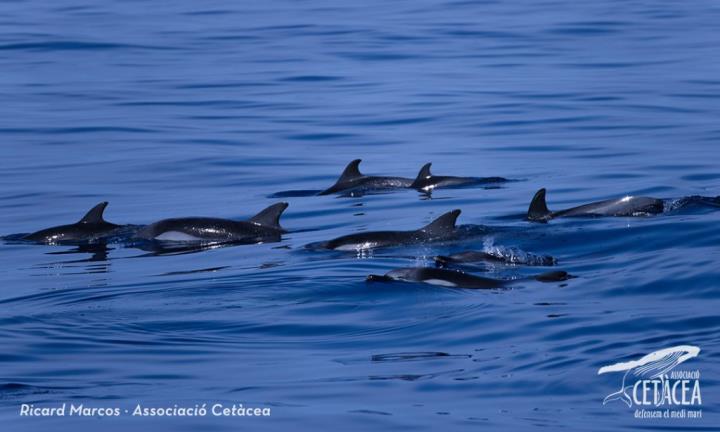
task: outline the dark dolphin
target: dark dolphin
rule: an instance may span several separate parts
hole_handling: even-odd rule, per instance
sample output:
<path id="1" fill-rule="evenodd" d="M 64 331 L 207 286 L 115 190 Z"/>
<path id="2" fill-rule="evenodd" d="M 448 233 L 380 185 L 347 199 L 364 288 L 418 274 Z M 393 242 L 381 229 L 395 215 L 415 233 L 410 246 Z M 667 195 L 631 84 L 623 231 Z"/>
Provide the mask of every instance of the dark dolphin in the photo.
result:
<path id="1" fill-rule="evenodd" d="M 417 230 L 407 231 L 378 231 L 353 234 L 342 236 L 320 244 L 320 247 L 327 249 L 342 250 L 362 250 L 411 244 L 448 240 L 458 237 L 455 223 L 462 210 L 456 209 L 442 215 L 429 224 Z"/>
<path id="2" fill-rule="evenodd" d="M 445 256 L 435 256 L 434 260 L 438 266 L 446 266 L 456 264 L 472 264 L 481 262 L 507 264 L 514 264 L 534 266 L 553 266 L 557 263 L 557 259 L 548 255 L 537 255 L 525 252 L 515 249 L 508 249 L 508 253 L 499 252 L 493 251 L 494 252 L 476 251 L 470 250 Z"/>
<path id="3" fill-rule="evenodd" d="M 667 205 L 667 210 L 670 211 L 694 207 L 707 208 L 720 208 L 720 196 L 712 197 L 696 195 L 692 195 L 672 200 L 668 200 Z"/>
<path id="4" fill-rule="evenodd" d="M 349 163 L 339 178 L 334 185 L 320 192 L 319 195 L 327 195 L 342 192 L 352 194 L 361 194 L 370 191 L 378 191 L 402 188 L 409 188 L 413 181 L 412 179 L 400 177 L 376 176 L 367 176 L 362 174 L 359 170 L 359 165 L 362 159 L 356 159 Z"/>
<path id="5" fill-rule="evenodd" d="M 431 163 L 427 163 L 420 170 L 417 177 L 409 187 L 423 191 L 430 191 L 436 188 L 444 188 L 461 187 L 485 184 L 490 184 L 506 182 L 510 180 L 500 177 L 467 177 L 445 176 L 436 176 L 431 173 Z"/>
<path id="6" fill-rule="evenodd" d="M 512 283 L 524 280 L 532 279 L 543 282 L 555 282 L 564 281 L 572 277 L 564 271 L 556 271 L 545 273 L 529 278 L 510 280 L 488 278 L 477 276 L 457 270 L 450 270 L 441 268 L 427 267 L 410 267 L 394 269 L 383 275 L 371 275 L 367 276 L 367 281 L 374 282 L 392 282 L 396 281 L 409 282 L 418 282 L 449 287 L 476 289 L 493 289 L 502 288 Z"/>
<path id="7" fill-rule="evenodd" d="M 122 226 L 108 222 L 103 219 L 103 213 L 109 202 L 101 202 L 87 212 L 83 218 L 76 223 L 48 228 L 21 237 L 20 240 L 24 240 L 49 244 L 68 243 L 94 242 L 110 235 Z"/>
<path id="8" fill-rule="evenodd" d="M 279 241 L 284 231 L 279 224 L 279 219 L 284 210 L 288 207 L 288 203 L 282 202 L 268 207 L 246 221 L 238 221 L 218 218 L 200 217 L 195 217 L 164 219 L 141 228 L 136 234 L 137 239 L 183 242 L 224 242 L 253 243 Z"/>
<path id="9" fill-rule="evenodd" d="M 628 196 L 621 198 L 595 202 L 576 207 L 558 211 L 549 211 L 546 204 L 546 189 L 543 188 L 538 191 L 533 198 L 529 207 L 527 215 L 527 220 L 544 222 L 559 217 L 589 217 L 612 216 L 645 216 L 662 213 L 664 210 L 664 200 L 650 197 L 638 196 Z"/>

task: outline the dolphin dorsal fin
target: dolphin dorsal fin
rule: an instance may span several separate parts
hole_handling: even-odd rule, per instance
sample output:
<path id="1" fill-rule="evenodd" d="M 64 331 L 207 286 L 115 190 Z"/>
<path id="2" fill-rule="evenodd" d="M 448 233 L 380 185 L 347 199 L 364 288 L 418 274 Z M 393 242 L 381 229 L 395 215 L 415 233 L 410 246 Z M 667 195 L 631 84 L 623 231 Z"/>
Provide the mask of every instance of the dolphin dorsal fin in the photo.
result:
<path id="1" fill-rule="evenodd" d="M 359 178 L 363 176 L 359 170 L 359 165 L 362 160 L 360 159 L 355 159 L 348 164 L 342 173 L 338 180 L 338 183 L 349 181 Z"/>
<path id="2" fill-rule="evenodd" d="M 264 209 L 250 219 L 249 222 L 262 226 L 280 229 L 279 219 L 281 215 L 288 206 L 288 203 L 284 202 L 280 202 L 272 205 Z"/>
<path id="3" fill-rule="evenodd" d="M 333 193 L 347 188 L 347 183 L 350 183 L 355 180 L 362 178 L 363 174 L 359 170 L 359 165 L 362 159 L 355 159 L 348 164 L 336 182 L 329 188 L 323 191 L 319 192 L 319 195 L 325 195 Z"/>
<path id="4" fill-rule="evenodd" d="M 426 233 L 435 235 L 444 234 L 451 232 L 455 229 L 455 224 L 457 219 L 461 212 L 461 209 L 456 209 L 442 215 L 434 220 L 429 224 L 419 230 Z"/>
<path id="5" fill-rule="evenodd" d="M 546 203 L 546 189 L 542 188 L 536 192 L 530 204 L 528 211 L 527 217 L 529 220 L 542 221 L 546 220 L 550 215 L 551 213 L 548 209 Z"/>
<path id="6" fill-rule="evenodd" d="M 423 186 L 425 183 L 432 175 L 430 170 L 432 163 L 426 163 L 420 170 L 417 176 L 411 186 L 415 188 Z"/>
<path id="7" fill-rule="evenodd" d="M 79 222 L 80 223 L 92 224 L 96 224 L 105 222 L 103 218 L 103 212 L 108 204 L 107 200 L 98 204 L 88 211 L 85 215 Z"/>
<path id="8" fill-rule="evenodd" d="M 431 163 L 426 163 L 421 169 L 418 174 L 417 179 L 427 179 L 427 178 L 432 176 L 431 171 L 431 167 L 432 163 L 430 162 Z"/>

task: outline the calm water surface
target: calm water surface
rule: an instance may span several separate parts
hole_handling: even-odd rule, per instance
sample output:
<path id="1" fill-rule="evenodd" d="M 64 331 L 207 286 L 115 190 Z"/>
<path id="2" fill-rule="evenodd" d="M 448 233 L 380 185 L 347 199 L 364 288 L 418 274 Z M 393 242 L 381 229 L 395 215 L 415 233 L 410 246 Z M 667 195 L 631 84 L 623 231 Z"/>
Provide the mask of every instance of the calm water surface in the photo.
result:
<path id="1" fill-rule="evenodd" d="M 255 2 L 171 2 L 5 1 L 0 4 L 0 234 L 7 235 L 72 222 L 100 200 L 111 201 L 105 216 L 112 222 L 142 224 L 173 216 L 247 217 L 278 199 L 268 197 L 278 191 L 323 189 L 333 183 L 346 163 L 358 156 L 366 173 L 414 177 L 423 163 L 432 161 L 435 174 L 502 176 L 520 180 L 496 189 L 437 190 L 429 200 L 412 190 L 357 198 L 293 197 L 281 223 L 290 231 L 281 243 L 220 248 L 195 253 L 160 255 L 115 243 L 106 250 L 0 243 L 0 415 L 5 430 L 124 430 L 131 427 L 189 430 L 323 428 L 340 425 L 343 430 L 390 429 L 638 429 L 717 428 L 720 393 L 720 328 L 719 211 L 692 211 L 658 217 L 560 220 L 544 225 L 522 221 L 531 197 L 538 188 L 547 186 L 549 207 L 558 209 L 594 200 L 638 194 L 667 198 L 719 194 L 720 40 L 720 8 L 716 2 L 607 1 L 594 3 L 545 1 Z M 564 284 L 521 283 L 499 292 L 448 289 L 411 284 L 365 284 L 364 276 L 400 266 L 430 265 L 435 254 L 509 246 L 559 258 L 559 267 L 579 277 Z M 621 376 L 597 375 L 598 367 L 682 343 L 700 346 L 701 354 L 686 365 L 702 372 L 703 420 L 640 421 L 620 402 L 603 406 L 602 399 L 619 387 Z M 304 245 L 363 230 L 416 228 L 454 207 L 463 209 L 459 222 L 503 228 L 462 244 L 397 249 L 362 255 L 305 251 Z M 126 407 L 220 402 L 273 407 L 270 419 L 19 418 L 20 402 L 45 406 L 64 401 Z M 497 266 L 484 269 L 493 277 L 517 277 L 538 272 L 530 268 Z"/>

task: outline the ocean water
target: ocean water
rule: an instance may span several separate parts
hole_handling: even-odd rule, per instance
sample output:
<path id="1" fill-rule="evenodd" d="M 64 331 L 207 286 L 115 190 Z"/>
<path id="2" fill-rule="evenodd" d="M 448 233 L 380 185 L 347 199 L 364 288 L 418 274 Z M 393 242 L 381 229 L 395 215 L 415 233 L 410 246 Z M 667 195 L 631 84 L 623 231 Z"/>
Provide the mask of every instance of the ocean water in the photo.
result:
<path id="1" fill-rule="evenodd" d="M 281 224 L 289 231 L 279 243 L 218 248 L 191 253 L 160 254 L 119 243 L 96 248 L 0 243 L 0 420 L 3 430 L 122 430 L 151 427 L 160 430 L 323 430 L 332 427 L 347 430 L 505 430 L 718 429 L 720 390 L 720 290 L 718 210 L 698 209 L 645 218 L 559 219 L 541 225 L 523 219 L 534 191 L 546 186 L 551 210 L 629 194 L 668 198 L 719 194 L 720 90 L 720 5 L 714 2 L 571 1 L 166 2 L 62 0 L 50 2 L 5 0 L 0 6 L 0 236 L 73 222 L 98 201 L 110 201 L 105 218 L 116 223 L 144 224 L 170 216 L 248 217 L 279 199 L 271 196 L 286 190 L 320 190 L 332 184 L 350 159 L 362 158 L 365 173 L 412 177 L 430 160 L 437 175 L 505 176 L 517 180 L 498 187 L 436 190 L 430 198 L 411 190 L 357 197 L 291 196 Z M 364 276 L 404 266 L 431 266 L 433 255 L 499 247 L 551 255 L 575 278 L 561 284 L 520 282 L 502 291 L 462 290 L 415 284 L 367 284 Z M 675 345 L 698 345 L 701 354 L 681 366 L 701 372 L 703 419 L 638 420 L 619 400 L 603 406 L 603 398 L 620 387 L 621 374 L 597 375 L 598 368 Z M 459 243 L 384 250 L 365 254 L 307 251 L 304 245 L 363 230 L 415 229 L 454 207 L 463 209 L 458 223 L 489 225 L 488 234 Z M 223 403 L 272 408 L 271 417 L 20 417 L 20 405 L 54 406 L 62 402 L 125 409 Z M 490 277 L 518 278 L 540 272 L 537 268 L 497 265 L 475 270 Z"/>

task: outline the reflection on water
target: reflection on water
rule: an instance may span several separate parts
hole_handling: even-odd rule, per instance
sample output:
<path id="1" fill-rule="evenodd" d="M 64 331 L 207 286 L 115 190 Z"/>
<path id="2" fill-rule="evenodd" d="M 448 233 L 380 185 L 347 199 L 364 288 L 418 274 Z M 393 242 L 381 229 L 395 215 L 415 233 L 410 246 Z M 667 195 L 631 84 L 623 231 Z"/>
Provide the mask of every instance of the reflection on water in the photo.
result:
<path id="1" fill-rule="evenodd" d="M 103 243 L 93 243 L 91 244 L 86 244 L 71 248 L 66 250 L 49 252 L 45 252 L 46 255 L 60 255 L 89 254 L 90 256 L 84 259 L 79 259 L 54 263 L 52 264 L 64 264 L 88 262 L 105 261 L 108 259 L 108 252 L 114 249 Z"/>

